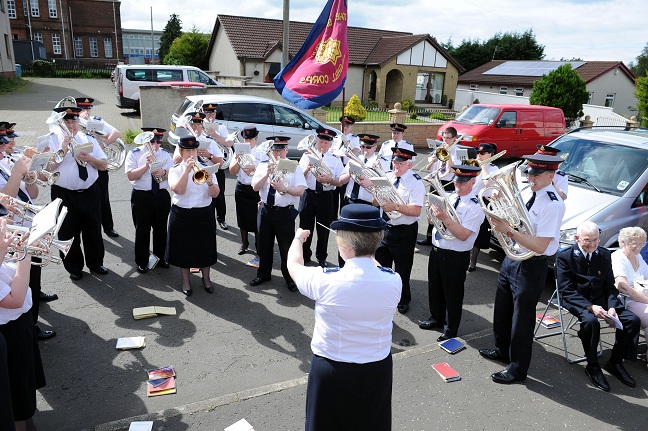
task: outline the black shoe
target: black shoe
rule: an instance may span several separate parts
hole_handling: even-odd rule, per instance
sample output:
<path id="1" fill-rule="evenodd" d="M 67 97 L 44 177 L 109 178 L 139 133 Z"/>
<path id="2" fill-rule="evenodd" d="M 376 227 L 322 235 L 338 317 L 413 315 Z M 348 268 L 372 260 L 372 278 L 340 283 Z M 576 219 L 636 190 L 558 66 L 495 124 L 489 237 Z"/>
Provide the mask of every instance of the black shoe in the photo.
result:
<path id="1" fill-rule="evenodd" d="M 476 270 L 478 268 L 474 267 L 468 267 L 467 271 L 470 272 L 472 272 Z"/>
<path id="2" fill-rule="evenodd" d="M 262 284 L 263 282 L 270 281 L 271 278 L 267 278 L 255 277 L 250 283 L 251 286 L 256 286 Z"/>
<path id="3" fill-rule="evenodd" d="M 438 342 L 442 342 L 450 339 L 455 337 L 448 335 L 450 334 L 442 334 L 442 335 L 438 337 L 436 341 Z"/>
<path id="4" fill-rule="evenodd" d="M 506 369 L 496 373 L 491 374 L 491 379 L 495 382 L 501 384 L 511 384 L 515 382 L 524 380 L 524 378 L 519 378 L 515 376 Z"/>
<path id="5" fill-rule="evenodd" d="M 610 392 L 610 387 L 602 372 L 600 367 L 596 366 L 585 366 L 585 372 L 594 386 L 606 392 Z"/>
<path id="6" fill-rule="evenodd" d="M 213 286 L 208 286 L 210 287 L 204 287 L 205 291 L 210 294 L 213 294 L 214 292 Z"/>
<path id="7" fill-rule="evenodd" d="M 427 238 L 422 240 L 417 240 L 416 243 L 418 245 L 428 245 L 426 246 L 432 245 L 431 238 Z"/>
<path id="8" fill-rule="evenodd" d="M 147 273 L 148 270 L 146 266 L 137 265 L 137 272 L 142 274 Z"/>
<path id="9" fill-rule="evenodd" d="M 630 375 L 624 367 L 622 363 L 616 364 L 612 363 L 608 360 L 604 367 L 604 369 L 614 376 L 622 383 L 632 388 L 636 387 L 636 383 L 634 379 Z"/>
<path id="10" fill-rule="evenodd" d="M 398 312 L 401 314 L 406 314 L 409 309 L 409 304 L 399 303 L 397 307 Z"/>
<path id="11" fill-rule="evenodd" d="M 81 272 L 77 273 L 70 273 L 69 278 L 74 281 L 82 280 L 80 279 L 83 277 L 83 273 Z"/>
<path id="12" fill-rule="evenodd" d="M 246 253 L 247 253 L 248 249 L 247 247 L 242 247 L 238 250 L 237 254 L 240 255 L 242 255 Z"/>
<path id="13" fill-rule="evenodd" d="M 191 289 L 187 290 L 182 290 L 182 293 L 187 297 L 188 297 L 192 296 L 193 292 L 193 290 Z"/>
<path id="14" fill-rule="evenodd" d="M 56 332 L 55 331 L 47 330 L 41 330 L 37 327 L 35 327 L 35 330 L 37 330 L 37 338 L 39 341 L 42 340 L 47 340 L 52 338 L 56 336 Z"/>
<path id="15" fill-rule="evenodd" d="M 318 262 L 318 266 L 322 267 L 324 268 L 328 266 L 328 263 L 324 260 L 319 260 Z"/>
<path id="16" fill-rule="evenodd" d="M 294 292 L 298 291 L 298 289 L 295 283 L 293 282 L 287 284 L 287 289 L 288 287 L 289 291 Z"/>
<path id="17" fill-rule="evenodd" d="M 113 229 L 109 229 L 111 230 L 104 230 L 105 234 L 111 237 L 115 238 L 121 236 Z"/>
<path id="18" fill-rule="evenodd" d="M 509 362 L 509 360 L 502 355 L 499 350 L 495 349 L 479 349 L 479 354 L 483 357 L 491 360 L 495 360 L 505 362 Z"/>
<path id="19" fill-rule="evenodd" d="M 89 268 L 91 272 L 94 272 L 101 275 L 105 275 L 109 273 L 108 269 L 103 266 L 100 265 L 100 266 Z"/>
<path id="20" fill-rule="evenodd" d="M 438 323 L 431 317 L 427 320 L 419 321 L 419 328 L 426 330 L 429 330 L 437 328 L 443 328 L 443 325 L 442 325 Z"/>
<path id="21" fill-rule="evenodd" d="M 168 262 L 161 260 L 158 264 L 157 266 L 163 268 L 168 269 L 170 266 Z"/>
<path id="22" fill-rule="evenodd" d="M 58 294 L 48 294 L 41 291 L 39 294 L 39 301 L 44 302 L 49 302 L 54 301 L 59 299 L 57 295 Z"/>
<path id="23" fill-rule="evenodd" d="M 225 221 L 219 221 L 218 223 L 221 228 L 221 229 L 226 230 L 228 230 L 229 226 L 228 225 Z"/>

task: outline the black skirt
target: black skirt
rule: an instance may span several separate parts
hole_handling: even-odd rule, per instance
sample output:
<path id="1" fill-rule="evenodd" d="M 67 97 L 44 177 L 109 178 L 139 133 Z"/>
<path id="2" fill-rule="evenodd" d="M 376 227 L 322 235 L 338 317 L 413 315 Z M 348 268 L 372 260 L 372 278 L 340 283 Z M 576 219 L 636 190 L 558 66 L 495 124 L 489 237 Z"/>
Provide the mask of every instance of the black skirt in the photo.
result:
<path id="1" fill-rule="evenodd" d="M 258 205 L 260 198 L 259 193 L 254 191 L 251 185 L 244 185 L 237 181 L 234 198 L 235 196 L 237 223 L 239 228 L 244 231 L 251 232 L 256 232 Z"/>
<path id="2" fill-rule="evenodd" d="M 216 233 L 216 225 L 212 205 L 200 208 L 182 208 L 172 204 L 170 213 L 167 237 L 167 247 L 165 259 L 169 264 L 183 268 L 198 268 L 209 267 L 217 262 Z"/>
<path id="3" fill-rule="evenodd" d="M 14 420 L 23 421 L 32 417 L 36 410 L 36 390 L 45 386 L 45 378 L 39 348 L 35 334 L 31 313 L 29 311 L 24 313 L 17 319 L 0 326 L 0 331 L 6 341 L 9 378 Z"/>

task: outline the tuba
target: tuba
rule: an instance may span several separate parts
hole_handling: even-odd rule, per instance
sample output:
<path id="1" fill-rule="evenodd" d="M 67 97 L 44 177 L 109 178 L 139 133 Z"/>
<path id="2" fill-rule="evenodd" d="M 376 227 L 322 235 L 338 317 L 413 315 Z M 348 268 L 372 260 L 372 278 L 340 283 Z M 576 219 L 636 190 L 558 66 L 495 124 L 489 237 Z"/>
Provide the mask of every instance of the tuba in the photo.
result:
<path id="1" fill-rule="evenodd" d="M 487 177 L 492 183 L 481 190 L 478 197 L 480 205 L 487 216 L 504 221 L 524 234 L 535 235 L 535 231 L 531 222 L 528 211 L 521 197 L 521 192 L 516 183 L 516 170 L 520 162 L 514 162 Z M 505 234 L 498 231 L 492 230 L 506 254 L 510 259 L 519 261 L 531 258 L 535 253 L 520 246 Z M 490 189 L 499 195 L 485 205 L 484 200 L 485 193 Z"/>
<path id="2" fill-rule="evenodd" d="M 453 221 L 461 224 L 461 221 L 453 205 L 448 200 L 448 196 L 437 174 L 432 176 L 430 179 L 424 179 L 424 181 L 430 184 L 443 202 L 441 209 L 447 213 Z M 443 223 L 443 222 L 433 215 L 429 201 L 426 204 L 426 211 L 428 219 L 436 228 L 441 237 L 447 240 L 456 239 Z"/>
<path id="3" fill-rule="evenodd" d="M 123 141 L 119 138 L 110 144 L 106 145 L 106 140 L 107 138 L 106 133 L 97 130 L 92 127 L 88 128 L 89 121 L 84 118 L 79 118 L 79 127 L 81 131 L 91 136 L 97 140 L 106 155 L 108 165 L 107 166 L 107 171 L 112 172 L 119 170 L 122 166 L 125 160 L 127 154 L 126 147 Z"/>

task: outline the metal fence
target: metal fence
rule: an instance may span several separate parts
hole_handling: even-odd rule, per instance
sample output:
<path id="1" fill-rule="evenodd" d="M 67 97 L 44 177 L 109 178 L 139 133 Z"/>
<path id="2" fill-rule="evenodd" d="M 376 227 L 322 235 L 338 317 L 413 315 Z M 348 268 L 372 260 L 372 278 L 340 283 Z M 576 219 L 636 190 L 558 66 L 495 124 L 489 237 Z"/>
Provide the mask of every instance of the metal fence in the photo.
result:
<path id="1" fill-rule="evenodd" d="M 78 60 L 57 60 L 49 62 L 56 75 L 65 75 L 73 72 L 79 74 L 85 73 L 104 74 L 108 73 L 109 75 L 115 68 L 117 63 L 112 63 Z M 32 61 L 22 65 L 23 72 L 30 72 L 34 69 Z"/>
<path id="2" fill-rule="evenodd" d="M 406 123 L 413 122 L 439 122 L 443 123 L 450 120 L 454 119 L 457 112 L 446 109 L 430 108 L 428 107 L 422 108 L 417 107 L 413 110 L 408 112 L 406 119 Z M 367 117 L 362 121 L 367 122 L 384 122 L 389 121 L 389 109 L 373 108 L 366 108 L 367 112 Z M 332 122 L 337 121 L 342 114 L 342 107 L 331 107 L 323 109 L 327 109 L 327 121 Z"/>

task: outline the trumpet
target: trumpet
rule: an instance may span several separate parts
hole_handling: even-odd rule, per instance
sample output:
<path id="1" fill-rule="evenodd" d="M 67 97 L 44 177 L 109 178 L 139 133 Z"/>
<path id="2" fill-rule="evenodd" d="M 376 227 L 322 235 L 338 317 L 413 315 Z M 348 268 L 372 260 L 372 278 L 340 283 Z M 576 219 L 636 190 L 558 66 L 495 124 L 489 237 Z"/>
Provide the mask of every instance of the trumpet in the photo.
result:
<path id="1" fill-rule="evenodd" d="M 18 224 L 22 224 L 26 220 L 30 222 L 33 221 L 33 217 L 28 215 L 28 212 L 35 214 L 41 211 L 46 206 L 41 206 L 32 204 L 2 193 L 0 193 L 0 196 L 5 204 L 11 212 L 17 216 L 13 221 Z"/>
<path id="2" fill-rule="evenodd" d="M 195 184 L 200 185 L 207 183 L 208 185 L 212 185 L 210 174 L 205 170 L 200 167 L 197 163 L 194 163 L 193 168 L 193 175 L 192 179 Z"/>
<path id="3" fill-rule="evenodd" d="M 150 143 L 154 136 L 154 132 L 143 132 L 139 134 L 134 138 L 134 144 L 141 145 L 145 146 L 148 152 L 152 159 L 152 163 L 157 163 L 157 158 L 155 152 Z M 164 178 L 153 175 L 154 180 L 158 183 L 164 182 Z"/>

